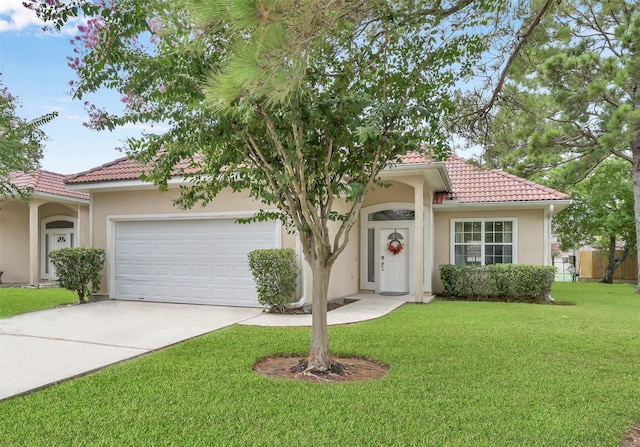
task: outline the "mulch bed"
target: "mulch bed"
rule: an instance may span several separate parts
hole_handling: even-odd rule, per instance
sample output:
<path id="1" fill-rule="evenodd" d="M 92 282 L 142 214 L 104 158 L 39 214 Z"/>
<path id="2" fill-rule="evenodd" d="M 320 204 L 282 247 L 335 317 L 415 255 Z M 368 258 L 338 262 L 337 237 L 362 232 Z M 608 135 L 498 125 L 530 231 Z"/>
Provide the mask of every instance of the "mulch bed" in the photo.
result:
<path id="1" fill-rule="evenodd" d="M 311 382 L 348 382 L 366 380 L 375 380 L 380 379 L 386 375 L 389 369 L 389 366 L 374 360 L 357 357 L 346 357 L 334 358 L 334 364 L 330 371 L 325 373 L 304 373 L 306 356 L 278 356 L 264 358 L 258 361 L 253 367 L 254 371 L 267 376 L 282 379 L 286 379 Z"/>
<path id="2" fill-rule="evenodd" d="M 640 422 L 634 426 L 627 432 L 623 438 L 623 442 L 620 447 L 640 447 Z"/>
<path id="3" fill-rule="evenodd" d="M 442 295 L 437 295 L 436 299 L 440 301 L 456 301 L 479 302 L 496 302 L 513 303 L 536 304 L 558 306 L 575 306 L 575 303 L 559 301 L 548 301 L 526 300 L 508 300 L 504 298 L 496 296 L 479 296 L 475 298 L 470 298 L 468 299 Z"/>
<path id="4" fill-rule="evenodd" d="M 299 308 L 293 309 L 286 309 L 282 314 L 312 314 L 312 308 L 307 308 L 304 306 Z M 339 308 L 345 305 L 350 304 L 350 302 L 346 302 L 341 300 L 337 300 L 335 301 L 329 301 L 327 304 L 327 311 L 331 311 Z"/>

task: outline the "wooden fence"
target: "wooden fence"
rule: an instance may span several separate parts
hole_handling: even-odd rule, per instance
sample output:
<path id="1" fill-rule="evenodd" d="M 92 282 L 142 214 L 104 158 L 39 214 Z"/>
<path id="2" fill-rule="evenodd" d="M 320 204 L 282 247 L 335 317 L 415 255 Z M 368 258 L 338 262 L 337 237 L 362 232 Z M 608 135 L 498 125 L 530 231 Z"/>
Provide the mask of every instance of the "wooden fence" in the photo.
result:
<path id="1" fill-rule="evenodd" d="M 577 268 L 581 278 L 586 279 L 602 279 L 608 264 L 608 251 L 579 251 L 577 263 Z M 630 254 L 626 260 L 617 268 L 614 274 L 614 279 L 625 280 L 637 280 L 637 254 Z M 616 257 L 622 256 L 622 250 L 616 251 Z"/>

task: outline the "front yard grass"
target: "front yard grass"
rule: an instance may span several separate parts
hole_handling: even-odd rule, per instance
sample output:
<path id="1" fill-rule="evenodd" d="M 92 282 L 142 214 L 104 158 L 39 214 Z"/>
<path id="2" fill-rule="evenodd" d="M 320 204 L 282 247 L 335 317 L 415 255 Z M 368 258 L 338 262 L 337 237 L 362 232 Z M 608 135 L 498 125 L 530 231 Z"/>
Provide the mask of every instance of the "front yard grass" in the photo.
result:
<path id="1" fill-rule="evenodd" d="M 640 419 L 640 296 L 634 295 L 634 286 L 573 283 L 555 284 L 553 297 L 576 306 L 558 306 L 452 301 L 421 305 L 407 304 L 384 318 L 369 322 L 330 328 L 331 350 L 338 355 L 355 354 L 375 358 L 392 366 L 386 378 L 378 381 L 329 384 L 282 381 L 261 376 L 250 369 L 257 359 L 278 353 L 303 353 L 309 348 L 309 328 L 267 328 L 234 326 L 141 358 L 110 367 L 97 373 L 0 403 L 2 446 L 168 446 L 258 445 L 271 446 L 410 446 L 619 446 L 624 433 Z"/>
<path id="2" fill-rule="evenodd" d="M 59 288 L 48 288 L 38 289 L 22 288 L 4 287 L 0 289 L 0 318 L 7 318 L 24 313 L 53 308 L 61 304 L 66 304 L 73 303 L 78 301 L 77 295 L 65 289 Z"/>

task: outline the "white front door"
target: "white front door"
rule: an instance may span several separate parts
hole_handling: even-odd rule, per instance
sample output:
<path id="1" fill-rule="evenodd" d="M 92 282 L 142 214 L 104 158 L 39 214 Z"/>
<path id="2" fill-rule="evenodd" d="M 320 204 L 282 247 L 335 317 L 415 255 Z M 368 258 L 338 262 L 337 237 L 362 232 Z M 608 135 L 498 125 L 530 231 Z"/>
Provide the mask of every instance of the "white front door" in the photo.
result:
<path id="1" fill-rule="evenodd" d="M 409 293 L 409 253 L 410 249 L 408 228 L 382 228 L 380 232 L 380 268 L 381 272 L 380 277 L 381 280 L 380 287 L 380 293 Z"/>
<path id="2" fill-rule="evenodd" d="M 54 250 L 71 247 L 71 237 L 70 233 L 62 232 L 56 232 L 54 233 L 48 233 L 47 235 L 48 241 L 47 245 L 48 275 L 49 279 L 52 280 L 58 279 L 55 271 L 55 267 L 51 261 L 49 253 Z"/>

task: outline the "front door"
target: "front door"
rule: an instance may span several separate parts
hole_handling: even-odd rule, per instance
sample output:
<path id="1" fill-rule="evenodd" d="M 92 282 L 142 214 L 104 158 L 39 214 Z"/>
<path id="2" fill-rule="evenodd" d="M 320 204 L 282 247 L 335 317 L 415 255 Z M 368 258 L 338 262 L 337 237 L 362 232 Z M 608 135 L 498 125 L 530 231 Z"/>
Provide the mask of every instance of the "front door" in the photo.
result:
<path id="1" fill-rule="evenodd" d="M 58 279 L 55 271 L 55 267 L 52 263 L 50 258 L 49 253 L 54 250 L 71 247 L 71 236 L 69 233 L 57 232 L 55 233 L 48 233 L 47 236 L 48 240 L 47 247 L 47 256 L 46 256 L 48 264 L 48 278 L 52 280 Z"/>
<path id="2" fill-rule="evenodd" d="M 404 294 L 409 292 L 409 251 L 410 246 L 408 238 L 410 233 L 408 228 L 382 228 L 380 232 L 380 266 L 381 274 L 380 293 Z"/>

